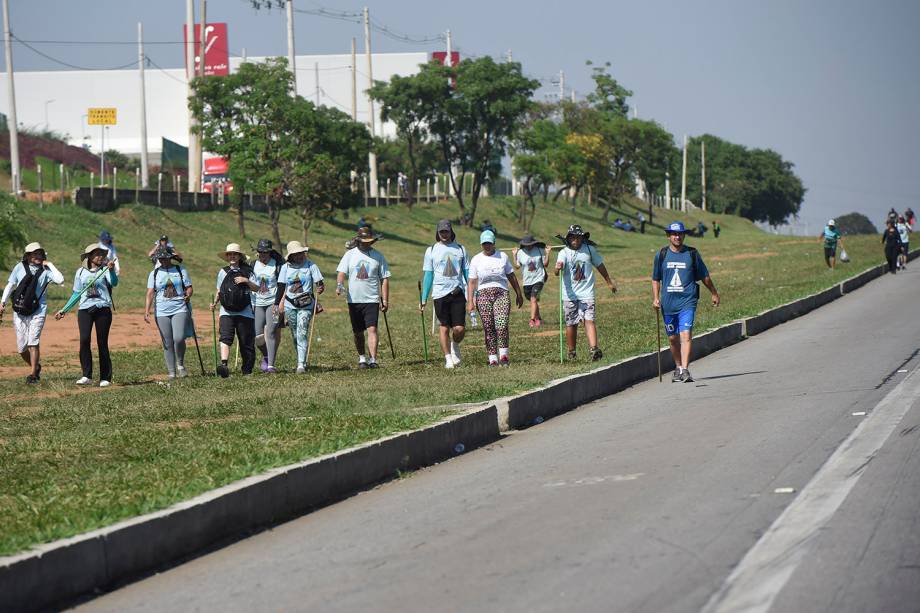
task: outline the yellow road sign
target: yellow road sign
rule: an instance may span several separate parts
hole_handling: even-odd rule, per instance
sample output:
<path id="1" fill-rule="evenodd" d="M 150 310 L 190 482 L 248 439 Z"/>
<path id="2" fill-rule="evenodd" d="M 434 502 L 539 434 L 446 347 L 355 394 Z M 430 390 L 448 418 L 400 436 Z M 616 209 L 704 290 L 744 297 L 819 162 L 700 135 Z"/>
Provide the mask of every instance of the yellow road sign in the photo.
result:
<path id="1" fill-rule="evenodd" d="M 113 107 L 99 107 L 97 108 L 88 108 L 88 125 L 117 125 L 117 109 Z"/>

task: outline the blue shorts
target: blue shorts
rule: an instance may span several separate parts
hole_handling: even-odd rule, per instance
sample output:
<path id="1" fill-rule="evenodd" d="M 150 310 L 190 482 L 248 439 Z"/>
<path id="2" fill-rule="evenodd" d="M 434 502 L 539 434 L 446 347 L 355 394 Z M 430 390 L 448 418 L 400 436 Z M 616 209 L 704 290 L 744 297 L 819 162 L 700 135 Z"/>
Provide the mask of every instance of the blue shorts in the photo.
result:
<path id="1" fill-rule="evenodd" d="M 666 331 L 668 336 L 678 335 L 681 331 L 691 331 L 693 327 L 695 315 L 695 309 L 686 309 L 677 313 L 663 313 L 663 317 Z"/>

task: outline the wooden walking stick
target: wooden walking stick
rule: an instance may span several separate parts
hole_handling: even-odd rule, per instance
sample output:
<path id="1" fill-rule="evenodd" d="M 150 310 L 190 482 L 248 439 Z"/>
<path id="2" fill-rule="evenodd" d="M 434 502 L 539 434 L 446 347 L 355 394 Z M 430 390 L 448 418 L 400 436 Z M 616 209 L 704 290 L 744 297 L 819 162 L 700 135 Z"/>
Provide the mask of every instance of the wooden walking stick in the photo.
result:
<path id="1" fill-rule="evenodd" d="M 420 308 L 421 324 L 421 334 L 423 342 L 424 354 L 424 358 L 427 364 L 429 358 L 427 341 L 426 328 L 424 318 L 424 309 Z M 420 279 L 418 282 L 419 299 L 419 303 L 420 307 L 422 306 L 422 285 Z"/>
<path id="2" fill-rule="evenodd" d="M 306 368 L 309 364 L 310 355 L 313 343 L 313 336 L 315 328 L 315 320 L 317 312 L 318 302 L 318 297 L 314 293 L 313 310 L 310 323 L 310 329 L 308 337 L 308 343 L 304 366 Z"/>
<path id="3" fill-rule="evenodd" d="M 659 382 L 662 382 L 661 350 L 661 319 L 659 315 L 660 312 L 658 307 L 655 307 L 655 313 L 657 336 L 657 341 L 656 350 Z"/>

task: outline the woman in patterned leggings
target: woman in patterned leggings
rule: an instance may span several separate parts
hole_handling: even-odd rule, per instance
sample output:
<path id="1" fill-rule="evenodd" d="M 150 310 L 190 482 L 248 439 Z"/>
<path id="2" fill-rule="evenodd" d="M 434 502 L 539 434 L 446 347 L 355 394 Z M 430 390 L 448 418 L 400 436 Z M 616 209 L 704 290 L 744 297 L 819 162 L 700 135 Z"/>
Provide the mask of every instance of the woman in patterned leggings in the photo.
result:
<path id="1" fill-rule="evenodd" d="M 467 302 L 479 311 L 482 320 L 489 365 L 508 366 L 510 303 L 508 287 L 510 283 L 516 294 L 516 305 L 519 309 L 523 304 L 522 291 L 514 274 L 512 266 L 506 254 L 495 250 L 495 234 L 490 230 L 485 230 L 480 237 L 482 252 L 473 257 L 470 263 Z"/>

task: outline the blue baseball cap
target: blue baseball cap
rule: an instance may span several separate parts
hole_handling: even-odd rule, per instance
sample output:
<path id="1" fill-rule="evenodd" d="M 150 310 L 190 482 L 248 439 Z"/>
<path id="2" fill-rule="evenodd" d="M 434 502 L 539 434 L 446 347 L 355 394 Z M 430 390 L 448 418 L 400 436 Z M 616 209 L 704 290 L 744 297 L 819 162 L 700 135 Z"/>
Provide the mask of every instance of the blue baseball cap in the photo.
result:
<path id="1" fill-rule="evenodd" d="M 495 233 L 490 230 L 486 230 L 481 233 L 480 238 L 480 244 L 489 243 L 494 244 L 496 239 Z"/>
<path id="2" fill-rule="evenodd" d="M 686 233 L 687 231 L 683 223 L 678 221 L 676 221 L 669 224 L 666 229 L 666 233 L 670 234 L 675 233 Z"/>
<path id="3" fill-rule="evenodd" d="M 105 241 L 112 240 L 112 235 L 106 230 L 102 230 L 99 235 L 99 240 L 101 241 Z"/>

